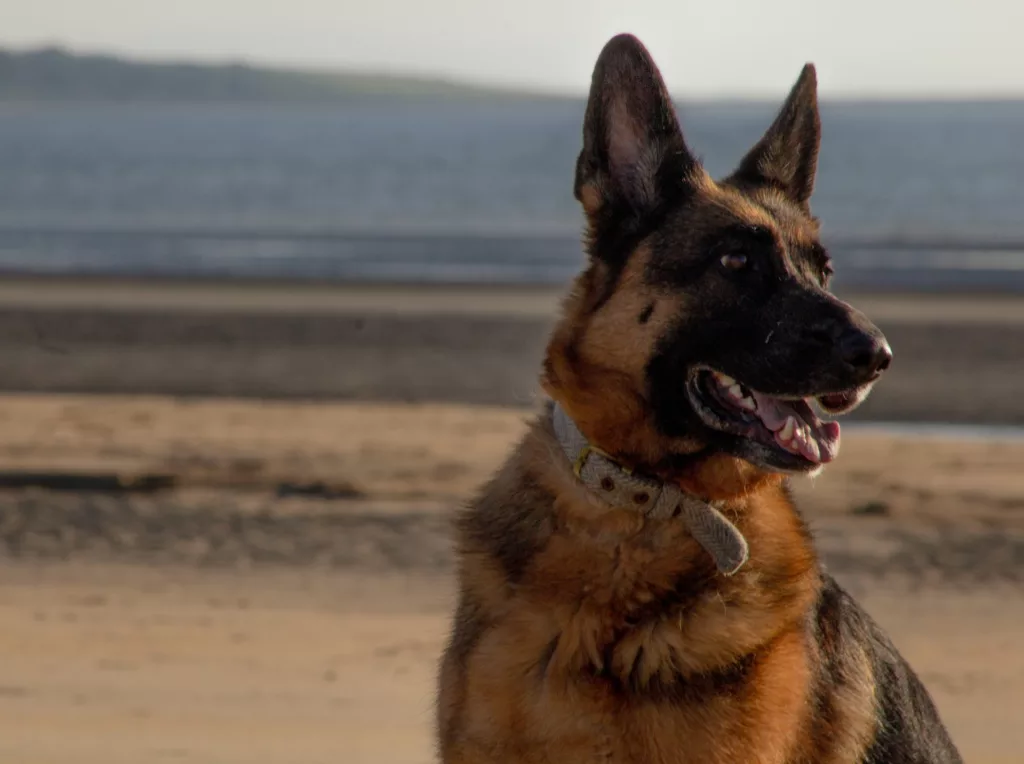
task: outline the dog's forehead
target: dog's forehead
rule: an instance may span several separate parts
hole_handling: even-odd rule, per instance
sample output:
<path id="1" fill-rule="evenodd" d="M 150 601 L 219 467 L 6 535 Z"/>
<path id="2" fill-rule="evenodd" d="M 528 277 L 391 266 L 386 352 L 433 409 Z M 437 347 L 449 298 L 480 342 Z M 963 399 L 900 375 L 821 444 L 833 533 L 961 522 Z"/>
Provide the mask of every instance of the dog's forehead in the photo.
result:
<path id="1" fill-rule="evenodd" d="M 775 222 L 770 210 L 759 203 L 757 198 L 729 185 L 718 183 L 705 174 L 696 185 L 696 192 L 693 198 L 698 213 L 707 219 L 725 225 L 743 225 L 771 230 L 775 228 Z"/>
<path id="2" fill-rule="evenodd" d="M 806 211 L 786 198 L 784 194 L 773 188 L 767 187 L 754 190 L 749 194 L 753 202 L 770 215 L 780 236 L 790 245 L 794 245 L 802 249 L 811 247 L 819 243 L 820 223 Z"/>
<path id="3" fill-rule="evenodd" d="M 765 187 L 748 190 L 716 182 L 706 175 L 696 184 L 695 193 L 690 199 L 686 216 L 686 228 L 691 232 L 713 236 L 717 229 L 745 227 L 769 232 L 790 251 L 806 251 L 818 244 L 820 231 L 818 221 L 775 188 Z"/>

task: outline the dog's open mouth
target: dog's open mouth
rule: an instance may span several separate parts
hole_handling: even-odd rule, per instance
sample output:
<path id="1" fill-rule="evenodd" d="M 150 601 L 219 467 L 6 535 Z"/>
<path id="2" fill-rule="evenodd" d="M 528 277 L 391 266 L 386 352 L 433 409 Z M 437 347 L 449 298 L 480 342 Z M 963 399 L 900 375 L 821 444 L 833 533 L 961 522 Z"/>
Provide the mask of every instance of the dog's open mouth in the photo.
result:
<path id="1" fill-rule="evenodd" d="M 823 421 L 814 411 L 814 406 L 829 414 L 843 413 L 853 408 L 866 396 L 869 386 L 846 391 L 802 398 L 769 395 L 755 391 L 725 374 L 703 367 L 692 375 L 687 387 L 690 398 L 698 415 L 707 426 L 720 431 L 752 440 L 774 451 L 799 457 L 808 469 L 832 461 L 839 454 L 840 426 L 836 421 Z"/>

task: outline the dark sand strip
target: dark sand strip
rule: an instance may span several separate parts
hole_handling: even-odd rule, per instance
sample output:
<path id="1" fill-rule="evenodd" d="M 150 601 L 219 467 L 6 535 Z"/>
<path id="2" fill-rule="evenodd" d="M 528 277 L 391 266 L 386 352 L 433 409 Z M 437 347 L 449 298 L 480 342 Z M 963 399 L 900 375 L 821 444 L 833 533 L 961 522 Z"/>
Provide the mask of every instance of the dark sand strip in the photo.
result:
<path id="1" fill-rule="evenodd" d="M 84 281 L 8 281 L 0 292 L 0 390 L 11 392 L 68 392 L 394 401 L 427 401 L 527 405 L 533 400 L 540 357 L 558 300 L 556 290 L 490 287 L 377 287 L 172 284 Z M 1024 396 L 1020 396 L 1020 360 L 1024 355 L 1024 301 L 1003 298 L 875 295 L 854 299 L 886 332 L 895 351 L 895 365 L 871 398 L 854 416 L 862 420 L 929 421 L 1024 425 Z"/>

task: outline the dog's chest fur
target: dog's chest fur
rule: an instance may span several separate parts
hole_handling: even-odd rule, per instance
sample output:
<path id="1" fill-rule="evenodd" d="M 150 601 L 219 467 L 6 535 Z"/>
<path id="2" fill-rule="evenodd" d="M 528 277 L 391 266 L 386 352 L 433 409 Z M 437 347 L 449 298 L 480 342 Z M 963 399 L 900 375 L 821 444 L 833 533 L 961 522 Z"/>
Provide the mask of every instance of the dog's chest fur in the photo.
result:
<path id="1" fill-rule="evenodd" d="M 636 512 L 601 506 L 562 465 L 552 466 L 550 435 L 538 427 L 461 521 L 461 601 L 453 639 L 443 665 L 439 708 L 445 761 L 674 763 L 695 762 L 783 762 L 804 760 L 799 741 L 807 738 L 815 648 L 808 637 L 806 614 L 816 594 L 816 565 L 802 526 L 779 485 L 735 503 L 730 510 L 751 543 L 751 560 L 736 576 L 724 577 L 678 522 L 646 520 Z"/>

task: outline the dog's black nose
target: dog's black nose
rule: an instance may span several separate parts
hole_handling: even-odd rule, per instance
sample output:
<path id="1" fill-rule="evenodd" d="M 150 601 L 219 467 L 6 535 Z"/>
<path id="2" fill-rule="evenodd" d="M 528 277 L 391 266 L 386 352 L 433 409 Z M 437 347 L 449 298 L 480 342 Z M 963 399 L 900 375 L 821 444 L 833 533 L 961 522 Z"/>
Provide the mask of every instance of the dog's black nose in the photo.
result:
<path id="1" fill-rule="evenodd" d="M 850 329 L 841 335 L 839 342 L 839 353 L 844 362 L 855 369 L 868 375 L 876 375 L 888 368 L 892 360 L 892 352 L 884 336 L 855 329 Z"/>

